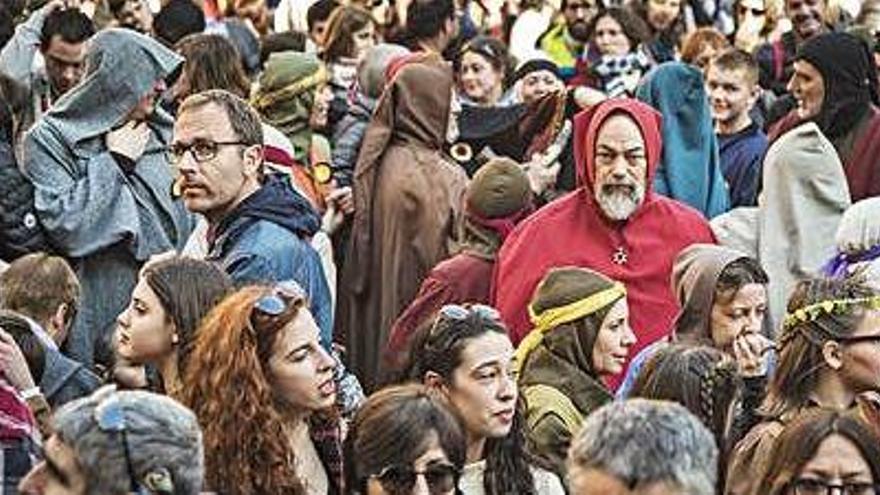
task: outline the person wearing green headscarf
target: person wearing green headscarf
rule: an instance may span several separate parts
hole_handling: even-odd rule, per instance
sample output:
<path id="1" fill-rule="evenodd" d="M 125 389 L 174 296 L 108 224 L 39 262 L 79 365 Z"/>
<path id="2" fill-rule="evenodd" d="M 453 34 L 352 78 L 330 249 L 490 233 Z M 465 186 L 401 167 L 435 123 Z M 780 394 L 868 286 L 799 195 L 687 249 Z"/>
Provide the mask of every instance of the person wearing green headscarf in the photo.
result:
<path id="1" fill-rule="evenodd" d="M 526 402 L 527 437 L 530 449 L 541 457 L 564 479 L 566 473 L 565 462 L 569 445 L 586 417 L 597 408 L 613 399 L 603 380 L 622 372 L 628 355 L 637 338 L 629 324 L 629 312 L 624 285 L 592 270 L 574 267 L 552 268 L 538 286 L 528 309 L 533 328 L 521 342 L 515 355 L 520 370 L 519 385 Z"/>

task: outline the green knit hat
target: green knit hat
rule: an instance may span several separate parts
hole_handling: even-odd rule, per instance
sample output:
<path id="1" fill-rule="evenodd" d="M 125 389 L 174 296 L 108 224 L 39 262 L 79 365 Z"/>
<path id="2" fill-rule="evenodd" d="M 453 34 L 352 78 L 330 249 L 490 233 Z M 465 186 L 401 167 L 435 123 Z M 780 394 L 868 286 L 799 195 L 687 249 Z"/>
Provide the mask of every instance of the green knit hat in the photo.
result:
<path id="1" fill-rule="evenodd" d="M 499 218 L 506 217 L 524 209 L 532 200 L 531 192 L 527 176 L 518 163 L 508 158 L 493 158 L 481 167 L 474 176 L 466 192 L 466 204 L 469 211 L 485 218 Z"/>
<path id="2" fill-rule="evenodd" d="M 321 62 L 312 54 L 307 54 L 293 51 L 273 52 L 266 63 L 264 71 L 259 80 L 259 91 L 262 97 L 279 96 L 275 93 L 284 89 L 284 97 L 291 97 L 321 84 L 328 80 L 327 72 Z"/>

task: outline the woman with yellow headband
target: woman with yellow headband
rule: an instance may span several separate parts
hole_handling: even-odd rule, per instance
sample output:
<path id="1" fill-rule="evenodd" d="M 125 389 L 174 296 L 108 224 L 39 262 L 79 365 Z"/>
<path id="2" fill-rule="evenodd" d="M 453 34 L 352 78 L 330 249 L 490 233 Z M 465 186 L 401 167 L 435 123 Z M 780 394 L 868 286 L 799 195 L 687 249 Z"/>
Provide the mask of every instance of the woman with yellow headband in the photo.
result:
<path id="1" fill-rule="evenodd" d="M 592 270 L 572 267 L 551 269 L 538 286 L 529 308 L 533 328 L 517 348 L 517 361 L 520 367 L 519 384 L 527 406 L 528 443 L 531 451 L 540 454 L 561 476 L 565 476 L 565 461 L 569 444 L 586 416 L 602 405 L 613 399 L 603 380 L 622 372 L 631 348 L 637 339 L 629 324 L 629 313 L 624 285 Z"/>
<path id="2" fill-rule="evenodd" d="M 788 309 L 777 337 L 778 364 L 769 384 L 767 395 L 759 412 L 762 420 L 738 443 L 731 457 L 725 494 L 766 494 L 766 487 L 756 485 L 774 454 L 777 438 L 788 423 L 804 409 L 822 408 L 841 411 L 856 410 L 876 432 L 880 432 L 880 406 L 877 398 L 880 391 L 880 295 L 859 279 L 838 280 L 817 278 L 799 282 L 788 303 Z"/>

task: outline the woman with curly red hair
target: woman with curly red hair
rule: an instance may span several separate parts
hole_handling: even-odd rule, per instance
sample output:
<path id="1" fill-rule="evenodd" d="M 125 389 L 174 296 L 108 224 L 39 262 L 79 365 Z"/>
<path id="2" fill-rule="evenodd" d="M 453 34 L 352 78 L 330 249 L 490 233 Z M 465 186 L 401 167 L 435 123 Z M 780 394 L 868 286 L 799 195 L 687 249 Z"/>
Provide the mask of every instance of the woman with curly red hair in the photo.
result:
<path id="1" fill-rule="evenodd" d="M 321 347 L 318 327 L 309 311 L 302 289 L 291 281 L 271 286 L 246 286 L 227 298 L 208 315 L 199 330 L 184 379 L 183 402 L 195 412 L 203 429 L 206 464 L 206 483 L 209 488 L 230 495 L 340 493 L 341 475 L 339 422 L 333 412 L 336 390 L 333 374 L 335 360 Z"/>

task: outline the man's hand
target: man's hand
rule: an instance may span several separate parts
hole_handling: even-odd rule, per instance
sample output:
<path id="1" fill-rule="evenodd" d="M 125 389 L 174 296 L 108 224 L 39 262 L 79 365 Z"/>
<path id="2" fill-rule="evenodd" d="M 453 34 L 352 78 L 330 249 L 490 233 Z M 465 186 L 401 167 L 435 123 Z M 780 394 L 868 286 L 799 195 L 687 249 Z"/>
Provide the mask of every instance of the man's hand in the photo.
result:
<path id="1" fill-rule="evenodd" d="M 11 335 L 0 327 L 0 367 L 8 382 L 20 392 L 36 387 L 26 360 L 21 350 Z"/>
<path id="2" fill-rule="evenodd" d="M 343 187 L 330 192 L 326 197 L 327 208 L 322 219 L 322 230 L 331 236 L 341 226 L 345 219 L 346 211 L 349 207 L 349 211 L 353 211 L 352 191 L 350 187 Z"/>
<path id="3" fill-rule="evenodd" d="M 138 161 L 144 152 L 151 135 L 151 131 L 147 123 L 141 122 L 130 121 L 121 127 L 107 133 L 106 138 L 106 145 L 109 151 L 123 156 L 135 162 Z"/>

